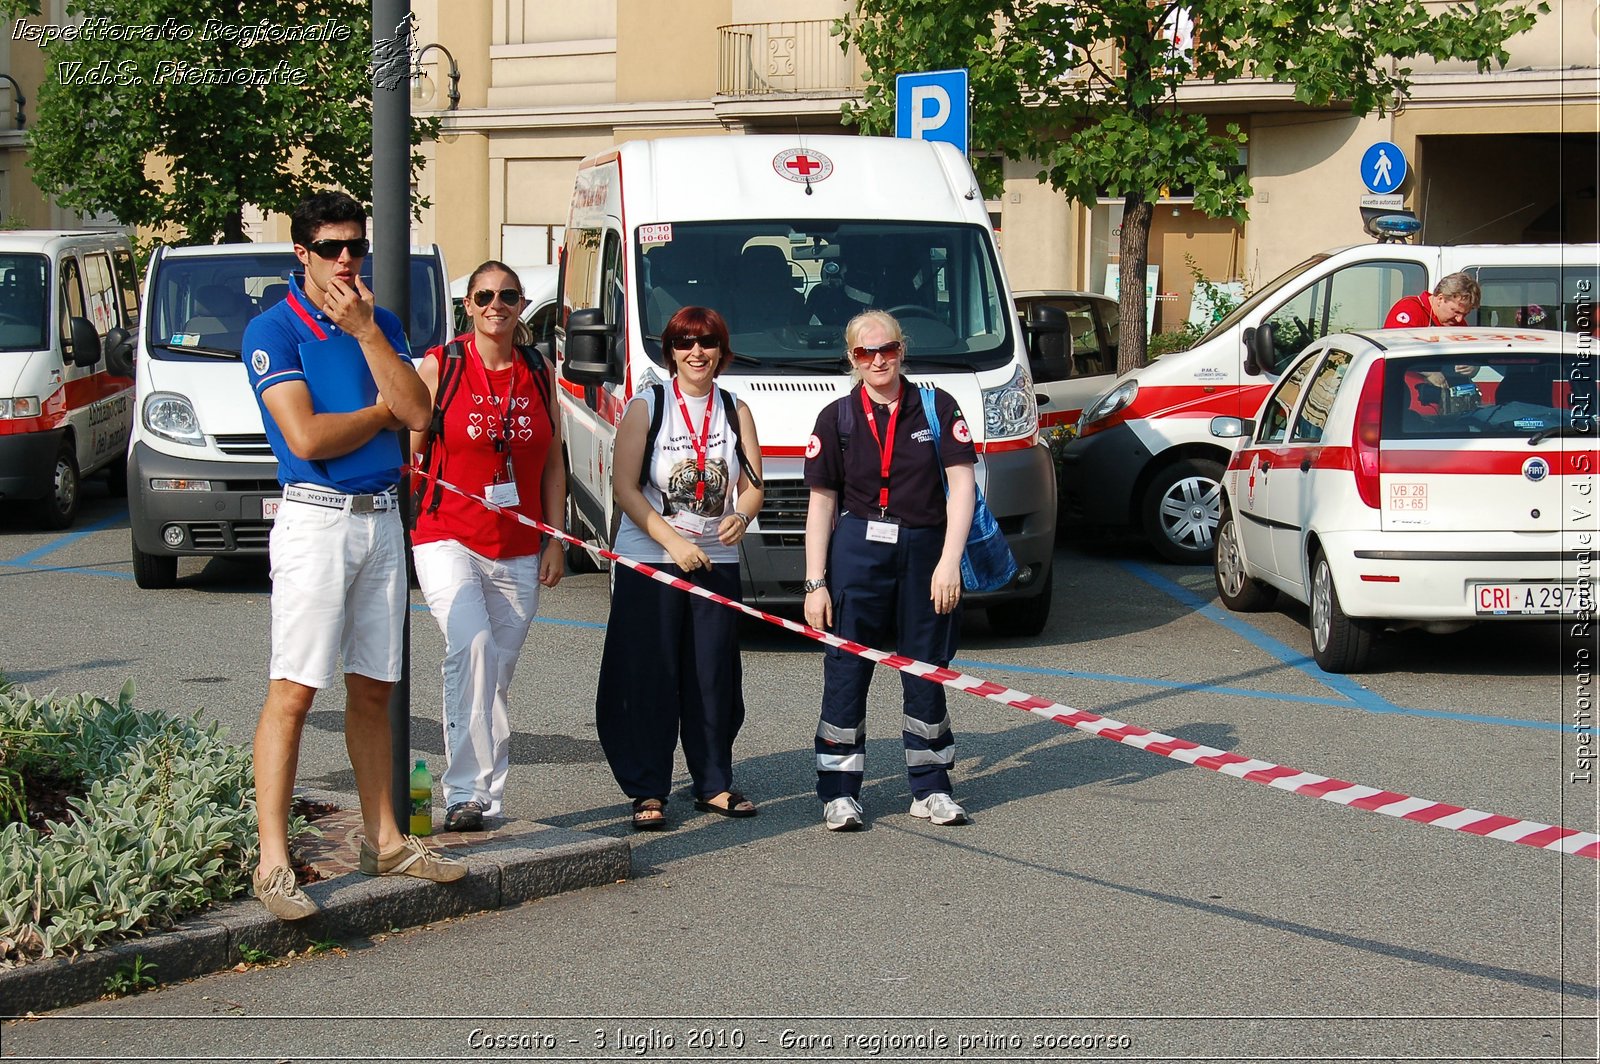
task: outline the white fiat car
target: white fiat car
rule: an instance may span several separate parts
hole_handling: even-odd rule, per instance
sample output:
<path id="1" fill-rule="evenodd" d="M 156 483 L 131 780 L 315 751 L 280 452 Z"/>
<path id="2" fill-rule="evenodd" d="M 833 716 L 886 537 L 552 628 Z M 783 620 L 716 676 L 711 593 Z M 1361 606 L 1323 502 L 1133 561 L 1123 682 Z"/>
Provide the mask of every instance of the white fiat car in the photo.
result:
<path id="1" fill-rule="evenodd" d="M 1253 422 L 1224 416 L 1211 420 L 1213 436 L 1240 438 L 1223 480 L 1215 569 L 1218 596 L 1232 611 L 1268 609 L 1280 592 L 1309 605 L 1314 659 L 1327 672 L 1356 672 L 1366 667 L 1375 636 L 1388 626 L 1453 632 L 1477 621 L 1590 617 L 1600 556 L 1600 460 L 1594 336 L 1539 331 L 1447 328 L 1335 334 L 1315 342 L 1287 366 Z"/>

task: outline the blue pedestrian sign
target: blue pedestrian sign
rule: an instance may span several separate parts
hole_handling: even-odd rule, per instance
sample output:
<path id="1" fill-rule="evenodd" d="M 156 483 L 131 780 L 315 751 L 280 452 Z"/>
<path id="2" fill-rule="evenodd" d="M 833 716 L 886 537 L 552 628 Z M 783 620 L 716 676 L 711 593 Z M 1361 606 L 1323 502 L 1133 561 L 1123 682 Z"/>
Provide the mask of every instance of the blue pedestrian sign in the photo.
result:
<path id="1" fill-rule="evenodd" d="M 964 155 L 968 152 L 968 73 L 964 69 L 898 75 L 896 79 L 896 136 L 900 138 L 950 142 Z"/>
<path id="2" fill-rule="evenodd" d="M 1396 144 L 1387 141 L 1374 143 L 1365 151 L 1360 163 L 1360 177 L 1366 188 L 1375 195 L 1384 195 L 1397 191 L 1407 175 L 1407 163 L 1403 153 Z"/>

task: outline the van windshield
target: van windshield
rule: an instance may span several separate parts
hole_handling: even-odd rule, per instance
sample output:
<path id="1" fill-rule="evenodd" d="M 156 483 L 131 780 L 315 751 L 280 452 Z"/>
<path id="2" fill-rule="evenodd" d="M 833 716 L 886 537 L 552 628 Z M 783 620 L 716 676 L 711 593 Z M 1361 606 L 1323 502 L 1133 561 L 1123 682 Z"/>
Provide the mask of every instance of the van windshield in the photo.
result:
<path id="1" fill-rule="evenodd" d="M 1384 439 L 1526 438 L 1538 433 L 1576 432 L 1589 435 L 1600 429 L 1596 404 L 1594 357 L 1511 348 L 1491 353 L 1429 355 L 1421 357 L 1390 357 L 1385 368 L 1381 434 Z"/>
<path id="2" fill-rule="evenodd" d="M 9 253 L 0 255 L 0 351 L 38 351 L 49 347 L 48 259 L 43 255 Z"/>
<path id="3" fill-rule="evenodd" d="M 145 318 L 149 351 L 158 360 L 239 359 L 245 327 L 256 315 L 284 298 L 289 290 L 288 277 L 301 271 L 293 253 L 243 251 L 223 255 L 167 256 L 160 262 L 146 298 Z M 447 341 L 448 322 L 443 317 L 445 281 L 433 256 L 418 254 L 411 260 L 411 301 L 408 337 L 414 356 Z M 362 281 L 370 287 L 372 283 L 370 256 L 363 264 Z"/>
<path id="4" fill-rule="evenodd" d="M 914 372 L 920 359 L 931 368 L 986 368 L 1001 365 L 1012 355 L 1015 314 L 1006 303 L 987 230 L 975 225 L 849 221 L 743 221 L 641 226 L 636 254 L 640 319 L 644 322 L 644 347 L 658 364 L 663 364 L 659 335 L 669 319 L 683 305 L 702 305 L 720 312 L 727 321 L 741 370 L 766 373 L 805 367 L 830 372 L 843 368 L 843 328 L 853 315 L 873 307 L 896 315 L 908 342 L 907 369 Z"/>
<path id="5" fill-rule="evenodd" d="M 1329 258 L 1329 254 L 1317 254 L 1298 264 L 1276 278 L 1265 287 L 1254 293 L 1221 319 L 1199 340 L 1192 346 L 1199 346 L 1213 337 L 1224 333 L 1234 327 L 1255 308 L 1273 297 L 1281 290 L 1313 267 Z"/>

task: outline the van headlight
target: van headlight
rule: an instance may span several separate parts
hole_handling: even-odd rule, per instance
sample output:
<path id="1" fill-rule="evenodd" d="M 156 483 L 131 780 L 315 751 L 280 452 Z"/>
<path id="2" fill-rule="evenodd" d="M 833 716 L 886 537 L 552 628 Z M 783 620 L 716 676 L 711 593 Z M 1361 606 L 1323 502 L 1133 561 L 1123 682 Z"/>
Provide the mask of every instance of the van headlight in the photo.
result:
<path id="1" fill-rule="evenodd" d="M 1018 367 L 1009 381 L 1000 387 L 982 389 L 982 397 L 986 440 L 1030 435 L 1038 429 L 1037 407 L 1031 382 L 1024 368 Z"/>
<path id="2" fill-rule="evenodd" d="M 1085 434 L 1085 430 L 1095 422 L 1103 420 L 1124 409 L 1132 403 L 1137 393 L 1138 385 L 1136 380 L 1127 380 L 1115 386 L 1088 405 L 1081 415 L 1077 425 L 1077 433 L 1080 437 Z"/>
<path id="3" fill-rule="evenodd" d="M 39 398 L 32 396 L 10 398 L 0 398 L 0 420 L 25 418 L 39 416 L 41 408 Z"/>
<path id="4" fill-rule="evenodd" d="M 205 438 L 198 425 L 198 418 L 192 405 L 186 397 L 173 393 L 157 392 L 151 394 L 145 401 L 143 408 L 143 421 L 146 428 L 156 436 L 175 443 L 193 446 L 205 446 Z"/>

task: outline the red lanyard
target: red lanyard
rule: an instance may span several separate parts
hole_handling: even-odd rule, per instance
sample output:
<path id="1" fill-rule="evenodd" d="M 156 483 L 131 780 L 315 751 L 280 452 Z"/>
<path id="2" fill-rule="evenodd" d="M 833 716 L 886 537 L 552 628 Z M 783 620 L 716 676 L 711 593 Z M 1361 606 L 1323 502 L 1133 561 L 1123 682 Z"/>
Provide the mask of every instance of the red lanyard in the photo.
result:
<path id="1" fill-rule="evenodd" d="M 492 439 L 494 450 L 498 453 L 508 451 L 512 433 L 511 405 L 515 382 L 514 361 L 511 366 L 512 375 L 508 382 L 506 395 L 503 402 L 494 395 L 492 381 L 489 375 L 488 368 L 484 365 L 478 352 L 475 336 L 468 338 L 467 349 L 474 365 L 483 375 L 484 387 L 491 406 L 499 409 L 501 421 L 499 435 Z"/>
<path id="2" fill-rule="evenodd" d="M 705 493 L 705 482 L 704 478 L 707 459 L 709 434 L 714 408 L 713 403 L 716 397 L 716 387 L 713 383 L 708 394 L 701 433 L 696 441 L 691 418 L 678 382 L 674 378 L 673 389 L 681 415 L 689 432 L 690 442 L 694 447 L 696 459 L 697 480 L 695 488 L 695 497 L 697 502 L 702 501 Z"/>
<path id="3" fill-rule="evenodd" d="M 902 379 L 900 392 L 891 408 L 887 430 L 887 442 L 880 438 L 876 418 L 864 385 L 861 390 L 861 401 L 868 426 L 880 451 L 881 463 L 879 501 L 880 512 L 886 514 L 889 496 L 889 478 L 895 439 L 895 430 L 904 390 L 904 383 Z"/>

